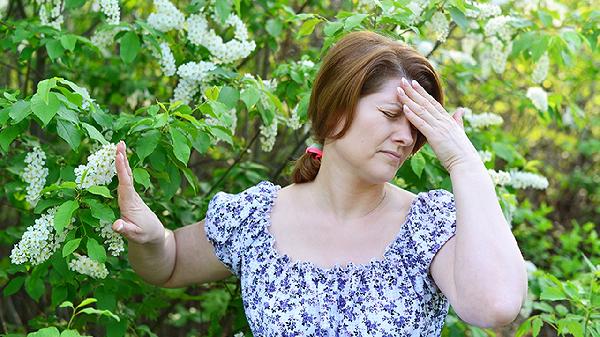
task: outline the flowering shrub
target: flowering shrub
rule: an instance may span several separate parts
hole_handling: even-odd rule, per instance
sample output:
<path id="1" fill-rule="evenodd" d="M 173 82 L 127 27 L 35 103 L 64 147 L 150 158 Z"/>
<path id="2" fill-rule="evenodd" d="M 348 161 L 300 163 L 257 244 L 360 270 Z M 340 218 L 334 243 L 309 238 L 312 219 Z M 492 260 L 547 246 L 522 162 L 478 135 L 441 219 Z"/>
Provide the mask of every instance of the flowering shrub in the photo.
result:
<path id="1" fill-rule="evenodd" d="M 598 311 L 595 301 L 584 302 L 583 292 L 597 294 L 597 286 L 577 252 L 590 256 L 590 265 L 597 266 L 600 247 L 594 238 L 599 190 L 592 163 L 598 160 L 598 117 L 591 114 L 599 99 L 593 88 L 599 17 L 589 3 L 545 0 L 480 3 L 471 1 L 359 1 L 328 5 L 307 3 L 300 7 L 283 2 L 213 1 L 127 3 L 116 0 L 74 1 L 39 0 L 28 4 L 12 0 L 2 9 L 1 47 L 6 56 L 0 65 L 5 72 L 0 97 L 0 160 L 4 224 L 0 236 L 0 286 L 11 315 L 5 333 L 55 334 L 64 333 L 116 336 L 175 335 L 173 330 L 194 335 L 242 335 L 249 332 L 237 281 L 231 279 L 201 288 L 161 289 L 142 282 L 127 263 L 125 241 L 110 228 L 118 213 L 114 159 L 115 145 L 121 139 L 127 143 L 134 182 L 143 199 L 171 230 L 203 219 L 209 199 L 219 190 L 238 191 L 263 179 L 278 181 L 290 171 L 290 160 L 311 143 L 306 113 L 312 85 L 322 54 L 346 32 L 362 29 L 374 30 L 408 44 L 428 58 L 442 77 L 448 112 L 466 106 L 465 129 L 494 181 L 502 209 L 531 268 L 551 272 L 567 294 L 573 281 L 580 301 L 552 309 L 562 317 L 548 316 L 548 302 L 565 298 L 549 297 L 548 273 L 531 273 L 529 311 L 523 311 L 511 332 L 525 333 L 543 328 L 587 337 L 598 331 L 590 322 Z M 394 183 L 411 191 L 451 187 L 451 181 L 428 145 L 401 166 Z M 444 336 L 493 335 L 494 331 L 466 325 L 452 311 L 446 322 Z M 72 319 L 80 313 L 97 314 L 97 320 Z M 98 309 L 86 308 L 92 297 Z M 569 205 L 560 204 L 565 197 L 571 197 Z M 14 307 L 17 300 L 29 308 Z"/>

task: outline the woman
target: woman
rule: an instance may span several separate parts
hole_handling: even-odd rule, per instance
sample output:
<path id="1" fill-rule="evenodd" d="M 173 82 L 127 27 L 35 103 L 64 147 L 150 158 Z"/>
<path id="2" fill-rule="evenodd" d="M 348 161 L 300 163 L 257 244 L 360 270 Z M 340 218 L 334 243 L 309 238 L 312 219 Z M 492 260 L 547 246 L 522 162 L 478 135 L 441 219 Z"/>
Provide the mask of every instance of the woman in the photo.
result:
<path id="1" fill-rule="evenodd" d="M 527 293 L 527 276 L 523 258 L 498 203 L 492 181 L 462 126 L 462 110 L 451 116 L 442 108 L 443 97 L 438 76 L 427 60 L 410 47 L 371 32 L 353 32 L 341 39 L 327 53 L 314 83 L 308 111 L 316 143 L 296 163 L 292 184 L 283 188 L 268 181 L 263 181 L 237 194 L 219 192 L 210 201 L 205 220 L 173 231 L 167 230 L 134 190 L 123 143 L 118 144 L 117 163 L 121 217 L 112 227 L 129 240 L 129 259 L 135 271 L 148 282 L 165 287 L 176 287 L 222 279 L 234 274 L 240 278 L 246 315 L 255 336 L 291 335 L 300 336 L 439 336 L 450 304 L 463 321 L 482 327 L 506 325 L 516 317 Z M 389 183 L 407 157 L 419 150 L 426 140 L 450 175 L 454 193 L 439 189 L 412 194 Z"/>

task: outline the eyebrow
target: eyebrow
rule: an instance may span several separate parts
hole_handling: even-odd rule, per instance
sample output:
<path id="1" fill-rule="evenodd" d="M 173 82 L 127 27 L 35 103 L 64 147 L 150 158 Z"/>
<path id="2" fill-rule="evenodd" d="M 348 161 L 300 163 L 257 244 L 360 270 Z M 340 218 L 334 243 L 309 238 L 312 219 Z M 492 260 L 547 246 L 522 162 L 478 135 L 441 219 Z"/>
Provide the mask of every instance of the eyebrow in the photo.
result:
<path id="1" fill-rule="evenodd" d="M 383 103 L 383 105 L 392 106 L 393 106 L 399 109 L 400 110 L 402 110 L 402 105 L 399 104 L 395 102 L 385 102 L 387 103 Z"/>

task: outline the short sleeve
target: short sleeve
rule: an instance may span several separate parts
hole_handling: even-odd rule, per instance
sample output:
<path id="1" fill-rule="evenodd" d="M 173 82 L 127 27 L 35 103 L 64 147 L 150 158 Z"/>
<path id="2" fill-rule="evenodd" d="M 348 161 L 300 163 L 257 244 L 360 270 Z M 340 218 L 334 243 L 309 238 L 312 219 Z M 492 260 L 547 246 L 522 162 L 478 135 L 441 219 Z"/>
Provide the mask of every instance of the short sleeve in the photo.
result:
<path id="1" fill-rule="evenodd" d="M 256 208 L 253 204 L 254 199 L 253 192 L 253 187 L 236 194 L 221 192 L 216 193 L 210 201 L 208 205 L 204 226 L 207 238 L 213 246 L 216 255 L 221 262 L 235 275 L 240 277 L 245 242 L 246 230 L 249 225 L 250 216 Z"/>
<path id="2" fill-rule="evenodd" d="M 420 204 L 418 208 L 419 216 L 413 223 L 412 230 L 412 237 L 414 245 L 416 259 L 423 274 L 428 274 L 430 265 L 435 255 L 448 240 L 455 234 L 456 226 L 456 210 L 454 198 L 452 193 L 442 189 L 437 189 L 421 193 Z"/>

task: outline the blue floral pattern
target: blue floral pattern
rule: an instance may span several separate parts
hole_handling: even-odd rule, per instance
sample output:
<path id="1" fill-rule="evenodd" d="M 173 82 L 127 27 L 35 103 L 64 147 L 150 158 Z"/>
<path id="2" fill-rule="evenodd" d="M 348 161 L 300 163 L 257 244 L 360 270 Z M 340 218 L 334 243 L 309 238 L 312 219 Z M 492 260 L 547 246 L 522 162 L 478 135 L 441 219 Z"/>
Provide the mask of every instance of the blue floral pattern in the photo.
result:
<path id="1" fill-rule="evenodd" d="M 429 272 L 430 263 L 438 250 L 456 233 L 456 213 L 453 193 L 440 189 L 418 193 L 396 238 L 387 246 L 381 259 L 375 258 L 364 264 L 349 263 L 345 266 L 336 265 L 328 270 L 308 261 L 292 261 L 288 255 L 280 253 L 275 249 L 275 239 L 268 230 L 271 210 L 281 187 L 268 181 L 261 182 L 237 194 L 218 192 L 209 202 L 205 223 L 205 231 L 219 260 L 240 279 L 243 303 L 249 324 L 254 336 L 439 336 L 449 308 L 448 300 L 435 284 Z"/>

